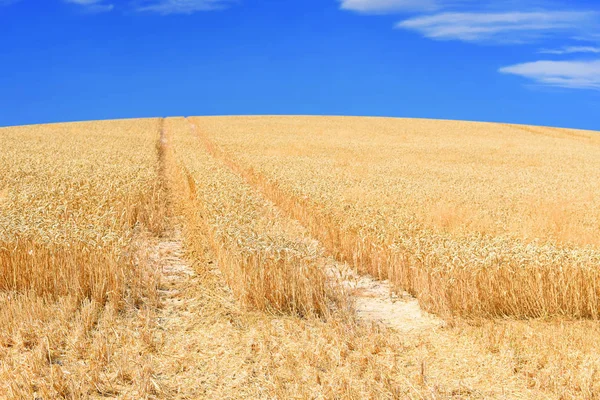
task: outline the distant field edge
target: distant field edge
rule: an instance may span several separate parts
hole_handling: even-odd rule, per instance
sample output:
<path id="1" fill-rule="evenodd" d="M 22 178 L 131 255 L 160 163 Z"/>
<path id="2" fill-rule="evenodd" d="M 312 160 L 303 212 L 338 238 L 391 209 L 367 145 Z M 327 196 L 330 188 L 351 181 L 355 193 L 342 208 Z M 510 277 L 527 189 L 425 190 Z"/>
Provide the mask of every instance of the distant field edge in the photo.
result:
<path id="1" fill-rule="evenodd" d="M 598 134 L 600 131 L 600 125 L 597 129 L 569 126 L 560 126 L 520 123 L 497 120 L 472 120 L 441 118 L 433 118 L 402 116 L 368 115 L 319 114 L 217 114 L 195 115 L 182 115 L 149 116 L 114 118 L 110 117 L 106 118 L 83 120 L 57 121 L 53 121 L 25 124 L 13 124 L 0 126 L 0 129 L 23 126 L 45 126 L 61 124 L 72 124 L 92 122 L 130 121 L 131 120 L 149 120 L 159 118 L 175 118 L 179 117 L 194 118 L 231 117 L 231 118 L 242 117 L 271 118 L 319 118 L 368 119 L 387 119 L 413 121 L 434 121 L 456 123 L 467 123 L 511 126 L 517 128 L 528 127 L 532 127 L 544 129 L 556 129 L 594 133 Z"/>

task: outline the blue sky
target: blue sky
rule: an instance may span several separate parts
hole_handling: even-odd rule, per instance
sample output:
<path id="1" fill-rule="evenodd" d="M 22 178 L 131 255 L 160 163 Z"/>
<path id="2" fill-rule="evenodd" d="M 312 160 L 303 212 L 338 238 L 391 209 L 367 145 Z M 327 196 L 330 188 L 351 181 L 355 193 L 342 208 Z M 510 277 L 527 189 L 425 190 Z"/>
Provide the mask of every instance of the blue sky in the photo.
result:
<path id="1" fill-rule="evenodd" d="M 494 121 L 572 127 L 600 130 L 600 2 L 593 0 L 273 0 L 0 0 L 0 126 L 79 120 L 180 115 L 289 114 L 344 115 L 366 115 Z"/>

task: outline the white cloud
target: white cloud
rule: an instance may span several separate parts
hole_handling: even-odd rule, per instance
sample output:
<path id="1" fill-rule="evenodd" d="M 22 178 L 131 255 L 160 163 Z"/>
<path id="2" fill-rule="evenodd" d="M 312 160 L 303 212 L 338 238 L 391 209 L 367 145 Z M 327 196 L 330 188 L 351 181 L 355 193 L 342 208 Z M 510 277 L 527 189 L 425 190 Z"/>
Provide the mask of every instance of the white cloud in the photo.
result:
<path id="1" fill-rule="evenodd" d="M 408 11 L 429 11 L 437 9 L 441 6 L 438 0 L 340 0 L 340 8 L 346 10 L 354 11 L 359 13 L 378 14 Z"/>
<path id="2" fill-rule="evenodd" d="M 519 44 L 543 42 L 549 47 L 539 50 L 538 53 L 558 55 L 583 54 L 600 54 L 600 8 L 589 5 L 590 9 L 583 9 L 566 0 L 364 0 L 338 0 L 341 9 L 366 14 L 390 14 L 396 12 L 412 13 L 412 16 L 396 24 L 396 28 L 412 31 L 430 39 L 444 41 L 454 40 L 475 43 L 500 44 Z M 546 61 L 542 60 L 503 67 L 499 69 L 500 73 L 520 76 L 541 85 L 566 88 L 600 90 L 600 60 Z M 572 44 L 559 48 L 554 44 L 557 40 L 569 44 L 566 40 L 570 40 Z"/>
<path id="3" fill-rule="evenodd" d="M 429 38 L 439 40 L 459 40 L 471 42 L 491 41 L 496 42 L 530 42 L 545 36 L 555 35 L 559 33 L 577 33 L 592 23 L 597 16 L 595 12 L 569 11 L 541 11 L 539 12 L 513 12 L 491 13 L 442 13 L 411 18 L 398 23 L 395 27 L 416 31 Z"/>
<path id="4" fill-rule="evenodd" d="M 585 89 L 600 90 L 600 60 L 588 61 L 545 61 L 541 61 L 531 62 L 504 67 L 499 70 L 500 73 L 518 75 L 530 79 L 539 84 L 549 86 L 580 89 Z"/>
<path id="5" fill-rule="evenodd" d="M 565 54 L 588 53 L 600 54 L 600 47 L 586 46 L 567 46 L 560 49 L 543 49 L 538 52 L 544 54 L 564 55 Z"/>
<path id="6" fill-rule="evenodd" d="M 114 9 L 114 5 L 112 4 L 105 3 L 104 0 L 64 0 L 65 2 L 78 5 L 84 7 L 85 12 L 96 13 L 105 12 L 110 11 Z"/>
<path id="7" fill-rule="evenodd" d="M 153 12 L 165 15 L 170 14 L 190 14 L 201 11 L 209 11 L 223 9 L 236 1 L 234 0 L 144 0 L 135 7 L 136 11 L 143 12 Z"/>

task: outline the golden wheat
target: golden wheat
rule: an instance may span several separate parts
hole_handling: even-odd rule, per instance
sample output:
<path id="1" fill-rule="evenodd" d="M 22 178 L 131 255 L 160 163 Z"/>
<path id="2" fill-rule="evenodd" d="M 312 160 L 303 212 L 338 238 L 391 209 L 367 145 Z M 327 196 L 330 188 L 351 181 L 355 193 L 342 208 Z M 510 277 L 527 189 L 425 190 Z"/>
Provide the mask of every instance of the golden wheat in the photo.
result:
<path id="1" fill-rule="evenodd" d="M 156 146 L 159 128 L 157 119 L 64 124 L 7 128 L 0 130 L 0 288 L 0 343 L 4 350 L 0 355 L 0 397 L 7 394 L 16 398 L 49 398 L 86 396 L 91 388 L 104 386 L 100 377 L 109 362 L 102 363 L 98 357 L 104 350 L 104 339 L 94 334 L 94 330 L 105 332 L 102 326 L 117 332 L 119 314 L 143 306 L 156 307 L 156 276 L 146 263 L 144 231 L 159 233 L 164 223 L 163 193 L 158 177 Z M 94 363 L 83 368 L 75 361 L 83 355 Z M 72 364 L 63 368 L 69 359 Z"/>
<path id="2" fill-rule="evenodd" d="M 493 124 L 369 118 L 258 117 L 207 118 L 94 122 L 0 129 L 0 394 L 2 398 L 542 398 L 595 398 L 600 394 L 598 348 L 600 221 L 600 136 L 593 132 Z M 337 266 L 331 256 L 413 292 L 424 306 L 447 318 L 445 328 L 405 334 L 359 322 L 351 315 L 346 296 L 331 272 Z M 158 282 L 153 242 L 175 240 L 166 226 L 182 229 L 193 270 L 183 273 L 184 278 Z M 485 319 L 499 316 L 555 318 L 549 319 Z"/>
<path id="3" fill-rule="evenodd" d="M 248 179 L 261 187 L 276 202 L 312 229 L 313 234 L 341 259 L 352 262 L 361 270 L 382 278 L 389 278 L 399 286 L 416 295 L 424 307 L 441 315 L 538 317 L 552 315 L 565 315 L 581 318 L 599 318 L 600 251 L 597 246 L 600 206 L 594 196 L 600 185 L 600 149 L 595 142 L 566 134 L 559 138 L 537 135 L 494 124 L 408 120 L 321 118 L 241 118 L 235 119 L 199 118 L 194 121 L 205 134 L 225 151 L 225 157 L 241 165 Z M 564 209 L 543 204 L 560 204 L 561 200 L 570 205 Z"/>
<path id="4" fill-rule="evenodd" d="M 142 225 L 148 229 L 159 230 L 163 218 L 159 204 L 160 193 L 157 183 L 155 144 L 157 137 L 157 120 L 112 122 L 108 131 L 102 123 L 56 125 L 41 127 L 8 128 L 2 131 L 2 158 L 0 180 L 4 193 L 0 217 L 0 290 L 23 292 L 32 291 L 41 295 L 78 295 L 80 299 L 90 298 L 103 303 L 110 297 L 114 301 L 121 301 L 129 284 L 127 275 L 134 273 L 135 255 L 131 248 L 136 225 Z"/>

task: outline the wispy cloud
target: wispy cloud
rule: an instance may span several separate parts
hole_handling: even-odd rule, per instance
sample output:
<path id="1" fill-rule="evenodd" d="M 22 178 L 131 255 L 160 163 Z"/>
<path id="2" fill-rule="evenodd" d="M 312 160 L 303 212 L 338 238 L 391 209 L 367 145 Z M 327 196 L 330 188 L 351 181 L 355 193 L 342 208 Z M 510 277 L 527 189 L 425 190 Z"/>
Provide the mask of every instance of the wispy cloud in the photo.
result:
<path id="1" fill-rule="evenodd" d="M 473 13 L 469 12 L 457 13 L 443 13 L 415 17 L 403 21 L 397 24 L 397 28 L 416 31 L 426 37 L 438 40 L 458 40 L 472 42 L 482 42 L 486 41 L 519 43 L 535 41 L 543 37 L 569 33 L 575 34 L 593 23 L 599 14 L 579 11 L 540 11 L 538 12 L 515 12 Z"/>
<path id="2" fill-rule="evenodd" d="M 529 79 L 541 85 L 567 88 L 600 90 L 600 60 L 588 61 L 543 61 L 538 61 L 514 65 L 501 68 L 499 72 L 505 74 L 511 74 L 521 76 Z"/>
<path id="3" fill-rule="evenodd" d="M 86 12 L 93 13 L 97 13 L 106 12 L 110 11 L 114 9 L 114 5 L 107 3 L 103 0 L 64 0 L 65 2 L 78 5 L 82 7 Z"/>
<path id="4" fill-rule="evenodd" d="M 223 9 L 236 2 L 236 0 L 147 0 L 136 3 L 135 10 L 141 12 L 151 12 L 164 15 L 173 14 L 190 14 L 202 11 L 209 11 Z"/>
<path id="5" fill-rule="evenodd" d="M 415 32 L 429 39 L 443 41 L 459 41 L 484 44 L 506 44 L 549 43 L 550 47 L 538 51 L 538 53 L 557 55 L 590 54 L 600 54 L 600 9 L 589 4 L 584 8 L 566 0 L 431 0 L 427 5 L 433 12 L 422 9 L 414 8 L 413 16 L 396 23 L 396 28 Z M 587 89 L 600 90 L 600 60 L 575 60 L 553 61 L 542 60 L 507 66 L 499 69 L 499 73 L 517 75 L 528 79 L 539 85 L 578 89 Z M 364 12 L 392 10 L 391 5 L 413 5 L 411 1 L 390 1 L 381 0 L 380 8 L 368 8 L 377 5 L 377 1 L 359 0 L 341 0 L 343 8 Z M 564 43 L 573 43 L 562 47 L 554 47 L 557 39 Z M 407 6 L 403 11 L 410 11 Z"/>
<path id="6" fill-rule="evenodd" d="M 566 54 L 585 53 L 589 53 L 600 54 L 600 47 L 586 46 L 568 46 L 558 49 L 542 49 L 537 53 L 544 54 L 562 55 Z"/>
<path id="7" fill-rule="evenodd" d="M 442 6 L 441 5 L 439 0 L 340 0 L 340 9 L 369 14 L 384 14 L 397 12 L 418 11 L 430 11 L 438 9 Z"/>

